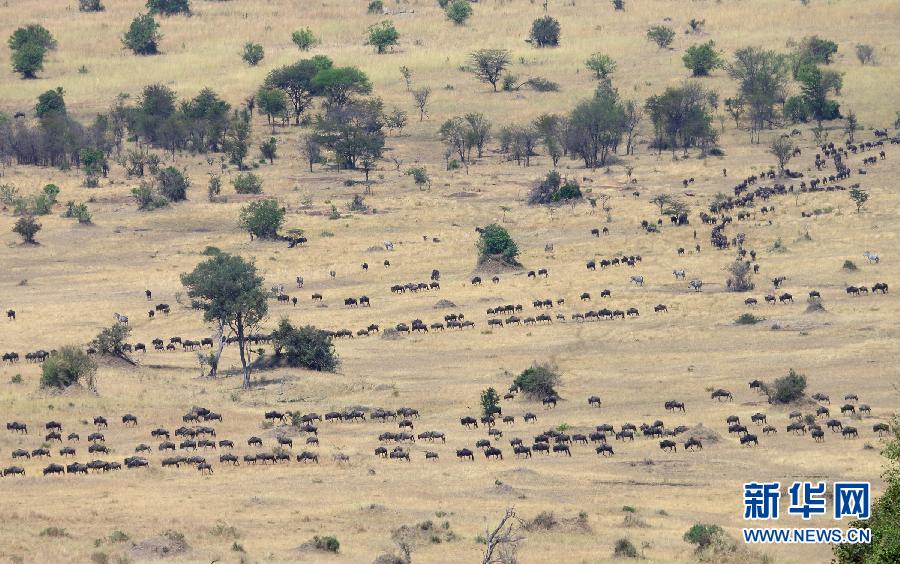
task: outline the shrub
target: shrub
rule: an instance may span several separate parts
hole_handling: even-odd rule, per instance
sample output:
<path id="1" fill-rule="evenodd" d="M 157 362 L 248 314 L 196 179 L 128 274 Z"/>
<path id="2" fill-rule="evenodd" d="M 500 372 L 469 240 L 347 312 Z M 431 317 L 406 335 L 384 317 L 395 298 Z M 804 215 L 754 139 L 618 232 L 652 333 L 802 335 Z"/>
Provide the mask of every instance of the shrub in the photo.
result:
<path id="1" fill-rule="evenodd" d="M 858 268 L 853 261 L 849 260 L 845 260 L 842 266 L 842 269 L 849 271 L 854 271 L 858 270 Z"/>
<path id="2" fill-rule="evenodd" d="M 769 389 L 768 393 L 770 402 L 783 404 L 797 401 L 803 397 L 807 382 L 805 375 L 798 373 L 792 368 L 788 375 L 777 378 Z"/>
<path id="3" fill-rule="evenodd" d="M 754 287 L 751 277 L 752 271 L 750 264 L 745 261 L 735 261 L 728 267 L 728 271 L 731 275 L 727 281 L 727 287 L 730 291 L 737 292 L 751 291 Z"/>
<path id="4" fill-rule="evenodd" d="M 131 330 L 127 325 L 118 322 L 110 327 L 104 329 L 92 340 L 91 345 L 101 355 L 115 356 L 124 358 L 126 356 L 124 347 L 130 334 Z"/>
<path id="5" fill-rule="evenodd" d="M 715 540 L 723 534 L 723 530 L 720 526 L 713 524 L 709 524 L 697 523 L 690 528 L 683 536 L 683 540 L 691 544 L 697 545 L 697 550 L 699 551 L 704 549 L 711 545 Z"/>
<path id="6" fill-rule="evenodd" d="M 511 237 L 506 229 L 496 224 L 490 224 L 483 229 L 476 245 L 479 252 L 479 263 L 490 258 L 495 258 L 511 264 L 517 264 L 518 249 L 516 243 Z"/>
<path id="7" fill-rule="evenodd" d="M 369 14 L 382 13 L 384 10 L 383 0 L 372 0 L 368 5 L 367 10 Z"/>
<path id="8" fill-rule="evenodd" d="M 615 542 L 614 549 L 614 556 L 628 558 L 638 558 L 638 551 L 632 542 L 625 538 L 620 538 Z"/>
<path id="9" fill-rule="evenodd" d="M 314 536 L 313 541 L 313 546 L 317 549 L 334 553 L 338 553 L 340 546 L 340 544 L 337 538 L 333 536 L 322 536 L 324 537 Z"/>
<path id="10" fill-rule="evenodd" d="M 871 45 L 865 44 L 857 44 L 855 49 L 856 55 L 861 64 L 875 64 L 875 49 Z"/>
<path id="11" fill-rule="evenodd" d="M 711 71 L 722 66 L 723 62 L 719 53 L 714 49 L 714 42 L 711 40 L 704 43 L 693 45 L 687 49 L 682 59 L 686 68 L 692 70 L 692 76 L 697 77 L 708 76 Z"/>
<path id="12" fill-rule="evenodd" d="M 350 211 L 355 212 L 365 212 L 369 209 L 367 205 L 363 196 L 359 194 L 355 194 L 352 199 L 348 207 Z"/>
<path id="13" fill-rule="evenodd" d="M 532 205 L 541 204 L 547 204 L 581 199 L 583 195 L 577 182 L 573 180 L 563 180 L 557 171 L 549 171 L 546 177 L 534 186 L 529 196 L 528 203 Z"/>
<path id="14" fill-rule="evenodd" d="M 160 195 L 169 201 L 174 202 L 185 200 L 190 183 L 185 174 L 173 167 L 169 167 L 160 170 L 157 176 L 157 189 Z"/>
<path id="15" fill-rule="evenodd" d="M 482 391 L 480 401 L 483 415 L 489 416 L 497 412 L 501 398 L 493 387 L 490 387 Z"/>
<path id="16" fill-rule="evenodd" d="M 558 385 L 560 377 L 555 366 L 548 364 L 535 364 L 524 370 L 514 381 L 514 385 L 522 391 L 527 396 L 533 399 L 539 399 L 549 396 L 557 396 L 555 388 Z"/>
<path id="17" fill-rule="evenodd" d="M 751 313 L 742 313 L 734 322 L 739 325 L 752 325 L 760 322 L 766 319 L 762 317 L 758 317 Z"/>
<path id="18" fill-rule="evenodd" d="M 15 72 L 21 74 L 23 79 L 29 79 L 36 78 L 38 72 L 43 70 L 43 62 L 46 50 L 42 45 L 35 43 L 27 43 L 12 52 L 12 67 Z"/>
<path id="19" fill-rule="evenodd" d="M 648 40 L 653 41 L 661 49 L 669 47 L 672 43 L 675 37 L 675 31 L 668 27 L 661 25 L 656 25 L 650 27 L 646 33 Z"/>
<path id="20" fill-rule="evenodd" d="M 255 66 L 264 59 L 264 49 L 262 45 L 254 42 L 248 42 L 244 44 L 241 56 L 242 59 L 251 66 Z"/>
<path id="21" fill-rule="evenodd" d="M 462 25 L 472 15 L 473 11 L 471 4 L 468 0 L 455 0 L 446 6 L 445 11 L 446 17 L 458 25 Z"/>
<path id="22" fill-rule="evenodd" d="M 34 237 L 42 228 L 41 224 L 36 221 L 34 217 L 29 214 L 18 219 L 11 231 L 20 235 L 25 243 L 33 244 L 35 241 Z"/>
<path id="23" fill-rule="evenodd" d="M 285 212 L 284 208 L 280 207 L 275 199 L 269 199 L 249 203 L 248 205 L 241 209 L 240 216 L 240 226 L 248 231 L 252 237 L 257 237 L 265 239 L 270 238 L 272 239 L 277 237 L 277 233 L 283 223 Z"/>
<path id="24" fill-rule="evenodd" d="M 70 536 L 68 532 L 64 528 L 53 526 L 43 529 L 38 536 L 55 538 L 66 537 Z"/>
<path id="25" fill-rule="evenodd" d="M 100 0 L 79 0 L 79 11 L 86 12 L 97 12 L 104 11 L 105 7 Z"/>
<path id="26" fill-rule="evenodd" d="M 21 374 L 17 373 L 11 377 L 10 382 L 13 384 L 20 384 L 23 382 L 23 378 Z"/>
<path id="27" fill-rule="evenodd" d="M 262 180 L 256 175 L 252 173 L 238 174 L 232 181 L 232 184 L 237 194 L 258 194 L 262 193 Z"/>
<path id="28" fill-rule="evenodd" d="M 319 39 L 314 34 L 310 28 L 306 26 L 306 28 L 295 31 L 292 33 L 291 38 L 292 42 L 302 51 L 307 51 L 320 43 Z"/>
<path id="29" fill-rule="evenodd" d="M 526 530 L 551 530 L 556 527 L 559 523 L 553 512 L 542 511 L 528 522 L 525 525 Z"/>
<path id="30" fill-rule="evenodd" d="M 125 34 L 122 39 L 124 46 L 132 51 L 135 55 L 154 55 L 158 53 L 158 47 L 162 36 L 158 31 L 159 25 L 154 19 L 152 15 L 148 13 L 139 15 L 133 19 L 128 30 Z"/>
<path id="31" fill-rule="evenodd" d="M 610 56 L 599 53 L 594 53 L 586 60 L 585 64 L 587 68 L 595 73 L 597 80 L 609 80 L 616 68 L 616 63 Z"/>
<path id="32" fill-rule="evenodd" d="M 399 40 L 399 34 L 394 25 L 390 20 L 384 20 L 376 24 L 371 25 L 368 29 L 368 39 L 366 44 L 375 47 L 377 53 L 380 54 L 384 53 L 386 48 L 398 44 Z"/>
<path id="33" fill-rule="evenodd" d="M 554 92 L 559 91 L 560 85 L 557 83 L 542 77 L 531 77 L 523 85 L 529 87 L 538 92 Z"/>
<path id="34" fill-rule="evenodd" d="M 554 47 L 559 45 L 560 35 L 560 23 L 554 18 L 548 15 L 534 20 L 530 34 L 531 42 L 538 47 Z"/>
<path id="35" fill-rule="evenodd" d="M 81 224 L 90 224 L 92 221 L 92 217 L 89 211 L 86 203 L 75 204 L 72 200 L 66 203 L 66 210 L 63 215 L 63 217 L 70 218 L 75 218 Z"/>
<path id="36" fill-rule="evenodd" d="M 151 14 L 157 14 L 166 16 L 180 14 L 190 15 L 191 12 L 189 0 L 147 0 L 146 6 Z"/>
<path id="37" fill-rule="evenodd" d="M 18 197 L 19 190 L 14 186 L 10 184 L 4 184 L 0 186 L 0 202 L 4 205 L 9 206 L 13 205 Z"/>
<path id="38" fill-rule="evenodd" d="M 93 387 L 93 379 L 97 368 L 96 364 L 86 353 L 76 346 L 62 346 L 57 353 L 47 358 L 42 365 L 42 373 L 40 381 L 42 387 L 66 388 L 82 380 L 91 388 Z"/>
<path id="39" fill-rule="evenodd" d="M 277 159 L 277 138 L 272 137 L 267 141 L 260 143 L 260 151 L 262 158 L 268 160 L 271 165 L 276 157 Z"/>

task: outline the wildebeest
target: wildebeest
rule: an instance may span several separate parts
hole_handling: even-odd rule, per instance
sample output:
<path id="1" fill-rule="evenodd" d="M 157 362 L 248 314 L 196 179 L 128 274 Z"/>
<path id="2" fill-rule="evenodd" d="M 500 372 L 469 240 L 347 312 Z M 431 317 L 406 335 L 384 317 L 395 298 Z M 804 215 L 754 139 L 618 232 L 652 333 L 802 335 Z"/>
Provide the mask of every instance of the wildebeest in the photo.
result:
<path id="1" fill-rule="evenodd" d="M 478 427 L 478 422 L 474 417 L 467 416 L 460 419 L 460 424 L 468 428 L 471 426 Z"/>
<path id="2" fill-rule="evenodd" d="M 42 472 L 44 476 L 52 474 L 57 474 L 61 475 L 65 473 L 65 468 L 61 465 L 52 463 L 45 467 Z"/>
<path id="3" fill-rule="evenodd" d="M 671 440 L 666 439 L 659 442 L 660 449 L 665 450 L 663 451 L 677 452 L 677 443 Z"/>
<path id="4" fill-rule="evenodd" d="M 15 421 L 6 423 L 6 429 L 14 432 L 27 434 L 27 425 L 24 423 Z"/>
<path id="5" fill-rule="evenodd" d="M 6 312 L 8 320 L 15 321 L 16 319 L 16 311 L 12 309 L 10 309 Z"/>
<path id="6" fill-rule="evenodd" d="M 675 400 L 669 400 L 665 402 L 664 406 L 667 411 L 674 411 L 679 410 L 685 413 L 685 407 L 683 402 Z"/>
<path id="7" fill-rule="evenodd" d="M 614 455 L 614 451 L 612 446 L 607 444 L 602 444 L 595 449 L 598 455 L 606 456 L 607 454 Z"/>
<path id="8" fill-rule="evenodd" d="M 489 447 L 484 449 L 484 454 L 487 459 L 496 458 L 502 460 L 503 458 L 501 449 L 494 447 Z"/>
<path id="9" fill-rule="evenodd" d="M 852 426 L 847 426 L 842 429 L 842 434 L 844 439 L 851 438 L 858 438 L 858 432 L 856 428 Z"/>
<path id="10" fill-rule="evenodd" d="M 643 287 L 644 283 L 644 277 L 641 275 L 635 275 L 630 277 L 630 282 L 639 286 Z"/>
<path id="11" fill-rule="evenodd" d="M 456 454 L 457 458 L 461 459 L 465 459 L 467 458 L 474 461 L 474 453 L 470 449 L 466 448 L 456 449 Z"/>
<path id="12" fill-rule="evenodd" d="M 697 448 L 701 450 L 703 449 L 702 442 L 698 439 L 694 437 L 690 437 L 684 444 L 684 450 L 693 450 Z"/>
<path id="13" fill-rule="evenodd" d="M 711 399 L 716 399 L 720 401 L 723 399 L 727 399 L 729 401 L 733 401 L 733 394 L 725 389 L 715 389 L 711 394 Z"/>
<path id="14" fill-rule="evenodd" d="M 740 445 L 747 445 L 752 444 L 758 446 L 758 440 L 756 435 L 752 434 L 747 434 L 740 437 Z"/>
<path id="15" fill-rule="evenodd" d="M 93 424 L 99 428 L 106 428 L 108 427 L 108 423 L 105 417 L 101 416 L 97 416 L 93 418 Z"/>

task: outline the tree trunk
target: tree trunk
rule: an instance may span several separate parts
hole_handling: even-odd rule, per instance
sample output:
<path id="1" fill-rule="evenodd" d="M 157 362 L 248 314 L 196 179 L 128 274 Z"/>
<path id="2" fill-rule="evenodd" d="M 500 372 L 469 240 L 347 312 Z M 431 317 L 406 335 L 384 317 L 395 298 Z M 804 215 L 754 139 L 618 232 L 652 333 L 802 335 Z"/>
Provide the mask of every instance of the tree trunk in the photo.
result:
<path id="1" fill-rule="evenodd" d="M 210 357 L 210 377 L 214 379 L 217 377 L 218 364 L 226 344 L 226 340 L 224 334 L 224 326 L 222 322 L 219 322 L 219 326 L 213 339 L 218 339 L 218 348 L 215 354 Z"/>
<path id="2" fill-rule="evenodd" d="M 245 353 L 246 343 L 244 333 L 244 328 L 242 318 L 238 316 L 237 323 L 237 335 L 239 348 L 240 358 L 242 365 L 243 376 L 242 387 L 249 390 L 251 381 L 250 378 L 250 370 L 247 361 L 247 357 Z"/>

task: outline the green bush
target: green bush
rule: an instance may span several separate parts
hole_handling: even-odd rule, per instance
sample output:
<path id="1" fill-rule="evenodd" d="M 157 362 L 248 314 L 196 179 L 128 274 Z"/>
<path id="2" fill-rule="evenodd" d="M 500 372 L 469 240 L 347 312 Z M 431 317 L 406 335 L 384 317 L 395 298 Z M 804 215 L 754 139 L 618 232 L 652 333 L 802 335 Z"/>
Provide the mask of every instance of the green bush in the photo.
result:
<path id="1" fill-rule="evenodd" d="M 546 363 L 540 364 L 535 363 L 530 367 L 524 370 L 514 381 L 514 386 L 520 390 L 527 396 L 533 399 L 540 399 L 547 396 L 556 396 L 557 394 L 555 387 L 559 384 L 560 377 L 556 367 Z"/>
<path id="2" fill-rule="evenodd" d="M 805 99 L 801 96 L 791 96 L 785 103 L 783 111 L 784 116 L 792 122 L 795 123 L 804 123 L 809 121 L 810 117 L 810 109 Z"/>
<path id="3" fill-rule="evenodd" d="M 386 48 L 398 44 L 399 38 L 399 34 L 394 25 L 390 20 L 385 20 L 368 27 L 368 39 L 366 44 L 373 46 L 378 54 L 384 53 Z"/>
<path id="4" fill-rule="evenodd" d="M 769 385 L 769 398 L 772 403 L 790 403 L 801 399 L 804 395 L 807 383 L 805 375 L 798 373 L 792 368 L 787 375 L 776 379 L 771 387 Z"/>
<path id="5" fill-rule="evenodd" d="M 123 37 L 123 44 L 135 54 L 140 55 L 154 55 L 158 53 L 159 42 L 163 36 L 158 32 L 159 26 L 151 14 L 142 14 L 135 17 L 132 21 L 128 30 Z"/>
<path id="6" fill-rule="evenodd" d="M 653 41 L 661 49 L 669 47 L 675 38 L 675 32 L 669 27 L 662 25 L 654 25 L 649 28 L 646 34 L 648 40 Z"/>
<path id="7" fill-rule="evenodd" d="M 72 200 L 66 203 L 66 210 L 63 215 L 64 217 L 77 219 L 80 224 L 90 224 L 93 220 L 86 203 L 75 204 Z"/>
<path id="8" fill-rule="evenodd" d="M 20 235 L 25 243 L 35 243 L 34 237 L 42 228 L 41 224 L 36 221 L 34 217 L 29 214 L 18 219 L 13 228 L 12 231 Z"/>
<path id="9" fill-rule="evenodd" d="M 554 18 L 548 15 L 533 21 L 530 37 L 533 45 L 540 47 L 554 47 L 559 45 L 560 37 L 560 23 Z"/>
<path id="10" fill-rule="evenodd" d="M 86 353 L 76 346 L 62 346 L 57 353 L 48 357 L 42 364 L 42 373 L 40 381 L 42 387 L 66 388 L 82 380 L 91 388 L 93 387 L 93 379 L 97 369 L 97 365 Z"/>
<path id="11" fill-rule="evenodd" d="M 42 45 L 35 43 L 28 43 L 12 52 L 12 67 L 15 72 L 21 74 L 23 79 L 31 79 L 36 78 L 38 72 L 43 70 L 43 63 L 46 50 Z"/>
<path id="12" fill-rule="evenodd" d="M 691 544 L 697 545 L 697 550 L 703 550 L 712 544 L 718 537 L 722 535 L 724 531 L 720 526 L 713 524 L 707 524 L 697 523 L 690 528 L 683 536 L 683 540 Z"/>
<path id="13" fill-rule="evenodd" d="M 322 536 L 324 537 L 314 536 L 313 541 L 313 546 L 317 549 L 335 553 L 339 552 L 340 544 L 337 538 L 333 536 Z"/>
<path id="14" fill-rule="evenodd" d="M 242 59 L 251 66 L 255 66 L 262 61 L 265 55 L 263 46 L 260 44 L 252 42 L 248 42 L 244 44 L 241 56 Z"/>
<path id="15" fill-rule="evenodd" d="M 511 264 L 518 264 L 516 258 L 519 252 L 516 243 L 511 237 L 506 229 L 496 224 L 490 224 L 483 229 L 476 245 L 479 252 L 479 262 L 492 258 L 499 259 Z"/>
<path id="16" fill-rule="evenodd" d="M 102 329 L 91 343 L 92 347 L 96 349 L 99 354 L 104 355 L 121 357 L 125 357 L 125 352 L 124 347 L 130 334 L 131 330 L 128 326 L 117 322 L 110 327 Z"/>
<path id="17" fill-rule="evenodd" d="M 262 193 L 262 180 L 256 175 L 252 173 L 238 174 L 232 181 L 232 184 L 237 194 L 258 194 Z"/>
<path id="18" fill-rule="evenodd" d="M 50 32 L 40 24 L 30 24 L 29 26 L 17 28 L 8 40 L 8 46 L 11 51 L 16 51 L 28 44 L 32 44 L 39 45 L 46 50 L 52 50 L 56 48 L 57 43 Z"/>
<path id="19" fill-rule="evenodd" d="M 638 558 L 638 551 L 632 542 L 625 538 L 620 538 L 615 542 L 614 549 L 614 556 L 622 558 Z"/>
<path id="20" fill-rule="evenodd" d="M 368 13 L 373 14 L 378 14 L 382 13 L 384 9 L 384 5 L 382 0 L 372 0 L 368 5 L 367 9 Z"/>
<path id="21" fill-rule="evenodd" d="M 858 268 L 853 261 L 849 260 L 845 260 L 842 266 L 843 269 L 849 271 L 854 271 L 858 270 Z"/>
<path id="22" fill-rule="evenodd" d="M 758 317 L 751 313 L 744 313 L 735 320 L 735 324 L 742 325 L 752 325 L 763 321 L 766 319 L 763 317 Z"/>
<path id="23" fill-rule="evenodd" d="M 276 357 L 283 359 L 288 366 L 295 367 L 304 367 L 312 370 L 333 372 L 337 368 L 339 361 L 335 351 L 332 338 L 325 332 L 309 325 L 297 328 L 292 325 L 287 319 L 283 319 L 273 334 L 273 341 Z"/>
<path id="24" fill-rule="evenodd" d="M 105 10 L 105 8 L 101 1 L 102 0 L 79 0 L 79 11 L 86 12 L 100 12 Z"/>
<path id="25" fill-rule="evenodd" d="M 306 26 L 306 28 L 292 32 L 291 41 L 302 51 L 306 51 L 319 44 L 319 39 L 314 34 L 310 28 Z"/>
<path id="26" fill-rule="evenodd" d="M 553 170 L 548 173 L 545 178 L 535 185 L 530 192 L 528 202 L 530 205 L 557 203 L 561 201 L 580 200 L 583 196 L 577 181 L 567 179 L 563 184 L 563 179 L 557 171 Z"/>
<path id="27" fill-rule="evenodd" d="M 458 25 L 462 25 L 472 15 L 473 11 L 471 4 L 468 0 L 455 0 L 446 6 L 445 11 L 446 17 Z"/>
<path id="28" fill-rule="evenodd" d="M 704 43 L 693 45 L 687 49 L 682 59 L 685 67 L 692 71 L 692 76 L 697 77 L 707 76 L 714 70 L 722 66 L 723 62 L 720 55 L 714 48 L 714 42 L 711 40 Z"/>
<path id="29" fill-rule="evenodd" d="M 278 236 L 278 232 L 284 221 L 285 209 L 280 207 L 276 199 L 263 200 L 251 202 L 240 211 L 240 226 L 249 232 L 251 236 L 266 239 L 273 239 Z"/>
<path id="30" fill-rule="evenodd" d="M 167 16 L 181 14 L 190 15 L 191 12 L 189 0 L 147 0 L 146 6 L 151 14 L 157 14 Z"/>
<path id="31" fill-rule="evenodd" d="M 157 176 L 157 188 L 161 196 L 172 202 L 176 202 L 186 200 L 187 193 L 190 183 L 185 174 L 173 167 L 169 167 L 160 170 Z"/>

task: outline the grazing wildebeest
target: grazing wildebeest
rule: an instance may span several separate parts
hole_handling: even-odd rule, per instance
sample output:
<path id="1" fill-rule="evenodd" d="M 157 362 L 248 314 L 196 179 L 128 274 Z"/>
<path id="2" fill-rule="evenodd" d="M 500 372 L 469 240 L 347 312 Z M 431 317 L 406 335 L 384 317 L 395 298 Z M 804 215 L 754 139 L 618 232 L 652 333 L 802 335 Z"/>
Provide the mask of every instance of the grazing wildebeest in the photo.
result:
<path id="1" fill-rule="evenodd" d="M 607 454 L 614 455 L 614 451 L 612 446 L 607 444 L 602 444 L 595 449 L 598 455 L 606 456 Z"/>
<path id="2" fill-rule="evenodd" d="M 824 433 L 825 432 L 820 429 L 814 429 L 811 431 L 811 435 L 815 442 L 824 442 Z"/>
<path id="3" fill-rule="evenodd" d="M 11 309 L 6 312 L 8 320 L 15 321 L 16 319 L 16 311 Z"/>
<path id="4" fill-rule="evenodd" d="M 91 433 L 87 438 L 87 440 L 95 443 L 98 442 L 105 442 L 105 437 L 102 433 L 96 432 L 95 433 Z"/>
<path id="5" fill-rule="evenodd" d="M 642 287 L 643 287 L 644 283 L 644 277 L 641 275 L 630 276 L 630 282 Z"/>
<path id="6" fill-rule="evenodd" d="M 667 411 L 674 411 L 679 410 L 685 413 L 685 407 L 683 402 L 675 400 L 669 400 L 665 402 L 664 406 Z"/>
<path id="7" fill-rule="evenodd" d="M 108 427 L 108 423 L 105 417 L 100 416 L 96 416 L 93 420 L 93 424 L 99 428 L 106 428 Z"/>
<path id="8" fill-rule="evenodd" d="M 590 396 L 587 401 L 589 406 L 600 408 L 602 404 L 601 398 L 597 396 Z"/>
<path id="9" fill-rule="evenodd" d="M 890 426 L 886 423 L 878 423 L 873 426 L 873 432 L 877 433 L 879 437 L 883 436 L 883 433 L 886 433 L 890 431 Z"/>
<path id="10" fill-rule="evenodd" d="M 138 422 L 137 417 L 131 414 L 126 414 L 122 416 L 122 421 L 123 425 L 129 426 L 137 426 Z"/>
<path id="11" fill-rule="evenodd" d="M 478 422 L 474 417 L 467 416 L 460 419 L 460 423 L 467 428 L 471 426 L 478 427 Z"/>
<path id="12" fill-rule="evenodd" d="M 29 458 L 31 457 L 30 453 L 26 450 L 22 449 L 17 449 L 12 452 L 12 457 L 13 459 L 20 458 Z"/>
<path id="13" fill-rule="evenodd" d="M 629 440 L 634 441 L 634 432 L 631 430 L 623 430 L 615 433 L 615 439 L 624 441 Z"/>
<path id="14" fill-rule="evenodd" d="M 537 417 L 535 413 L 528 412 L 523 415 L 523 418 L 526 423 L 530 422 L 532 423 L 536 422 Z"/>
<path id="15" fill-rule="evenodd" d="M 45 442 L 54 441 L 62 442 L 62 438 L 61 434 L 54 431 L 45 435 Z"/>
<path id="16" fill-rule="evenodd" d="M 247 442 L 248 446 L 254 446 L 261 447 L 262 445 L 262 439 L 258 437 L 254 436 L 249 438 Z"/>
<path id="17" fill-rule="evenodd" d="M 740 437 L 740 445 L 748 445 L 752 443 L 753 445 L 758 446 L 758 439 L 756 435 L 752 434 L 746 434 Z"/>
<path id="18" fill-rule="evenodd" d="M 654 308 L 654 312 L 656 313 L 663 312 L 668 312 L 667 306 L 664 304 L 657 304 Z"/>
<path id="19" fill-rule="evenodd" d="M 456 449 L 456 455 L 458 459 L 465 459 L 467 458 L 474 461 L 474 455 L 473 451 L 467 448 Z"/>
<path id="20" fill-rule="evenodd" d="M 733 401 L 733 394 L 725 389 L 715 389 L 711 394 L 711 399 L 716 399 L 720 401 L 724 398 L 729 401 Z"/>
<path id="21" fill-rule="evenodd" d="M 786 426 L 786 431 L 791 432 L 795 434 L 806 434 L 806 426 L 802 423 L 798 422 L 794 422 Z"/>
<path id="22" fill-rule="evenodd" d="M 751 298 L 746 298 L 744 302 L 746 306 L 754 306 L 758 304 L 758 300 L 755 298 L 749 297 Z"/>
<path id="23" fill-rule="evenodd" d="M 8 475 L 14 475 L 12 476 L 18 475 L 25 476 L 25 471 L 23 468 L 16 466 L 10 466 L 2 470 L 2 476 L 4 477 Z"/>
<path id="24" fill-rule="evenodd" d="M 526 458 L 532 458 L 532 451 L 529 447 L 519 444 L 513 446 L 513 450 L 516 457 L 522 455 Z"/>
<path id="25" fill-rule="evenodd" d="M 659 442 L 659 445 L 662 450 L 667 451 L 673 452 L 677 452 L 677 443 L 671 440 L 666 439 Z"/>
<path id="26" fill-rule="evenodd" d="M 64 447 L 59 450 L 60 456 L 74 456 L 76 453 L 75 449 L 71 447 Z"/>
<path id="27" fill-rule="evenodd" d="M 546 407 L 556 407 L 558 399 L 557 396 L 549 395 L 542 398 L 542 405 Z"/>
<path id="28" fill-rule="evenodd" d="M 484 449 L 484 452 L 486 459 L 495 458 L 502 460 L 503 458 L 502 452 L 499 448 L 493 447 L 489 447 Z"/>
<path id="29" fill-rule="evenodd" d="M 27 425 L 24 423 L 15 421 L 6 423 L 6 429 L 16 432 L 20 432 L 26 434 L 27 434 Z"/>
<path id="30" fill-rule="evenodd" d="M 848 403 L 846 404 L 845 404 L 840 408 L 841 414 L 850 413 L 855 413 L 856 409 L 854 405 Z"/>
<path id="31" fill-rule="evenodd" d="M 762 424 L 767 423 L 767 416 L 763 413 L 757 412 L 751 416 L 751 421 L 756 424 Z"/>
<path id="32" fill-rule="evenodd" d="M 779 297 L 779 301 L 782 303 L 789 302 L 793 303 L 793 298 L 791 294 L 786 292 L 786 293 L 781 294 Z"/>
<path id="33" fill-rule="evenodd" d="M 694 437 L 690 437 L 684 444 L 684 450 L 693 450 L 696 448 L 703 449 L 702 442 L 698 439 Z"/>
<path id="34" fill-rule="evenodd" d="M 571 457 L 571 451 L 569 445 L 558 443 L 553 445 L 552 449 L 554 453 L 564 453 Z"/>

